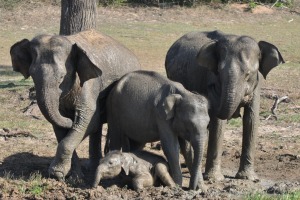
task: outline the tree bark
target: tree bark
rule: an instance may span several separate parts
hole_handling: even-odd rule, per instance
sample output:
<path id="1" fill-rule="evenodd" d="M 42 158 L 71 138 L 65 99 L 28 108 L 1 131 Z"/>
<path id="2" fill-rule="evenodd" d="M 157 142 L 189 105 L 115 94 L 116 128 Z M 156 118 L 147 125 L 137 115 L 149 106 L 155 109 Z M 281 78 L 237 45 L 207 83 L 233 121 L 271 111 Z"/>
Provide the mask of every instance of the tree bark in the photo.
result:
<path id="1" fill-rule="evenodd" d="M 86 30 L 91 29 L 96 27 L 96 0 L 62 0 L 61 3 L 61 12 L 60 31 L 60 35 L 69 35 L 77 33 Z"/>

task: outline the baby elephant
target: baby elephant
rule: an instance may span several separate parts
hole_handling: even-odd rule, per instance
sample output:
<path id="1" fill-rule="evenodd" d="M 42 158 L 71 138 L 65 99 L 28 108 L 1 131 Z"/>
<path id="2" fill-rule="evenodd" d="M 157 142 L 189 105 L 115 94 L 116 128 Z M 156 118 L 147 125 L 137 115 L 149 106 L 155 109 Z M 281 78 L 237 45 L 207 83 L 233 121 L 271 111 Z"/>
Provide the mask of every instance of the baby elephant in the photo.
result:
<path id="1" fill-rule="evenodd" d="M 149 152 L 143 151 L 138 151 L 134 153 L 126 153 L 118 151 L 111 151 L 101 160 L 96 172 L 96 178 L 93 186 L 96 187 L 99 183 L 101 179 L 107 179 L 116 177 L 121 174 L 128 176 L 132 179 L 133 188 L 136 190 L 144 189 L 143 188 L 155 185 L 159 180 L 166 186 L 174 187 L 175 184 L 169 173 L 168 169 L 168 165 L 166 161 L 163 157 Z"/>
<path id="2" fill-rule="evenodd" d="M 111 91 L 108 97 L 106 106 L 107 110 L 109 149 L 116 150 L 131 151 L 133 146 L 136 148 L 144 146 L 148 142 L 161 141 L 162 148 L 170 167 L 170 173 L 176 184 L 182 186 L 182 176 L 179 158 L 179 149 L 180 147 L 190 171 L 191 177 L 189 186 L 191 190 L 198 187 L 202 190 L 203 178 L 200 169 L 204 146 L 207 135 L 207 128 L 209 123 L 208 106 L 208 102 L 206 98 L 201 95 L 192 93 L 187 90 L 179 83 L 174 82 L 159 74 L 154 72 L 144 71 L 136 71 L 127 74 L 121 78 Z M 190 143 L 194 152 L 194 159 L 188 147 L 187 143 Z"/>

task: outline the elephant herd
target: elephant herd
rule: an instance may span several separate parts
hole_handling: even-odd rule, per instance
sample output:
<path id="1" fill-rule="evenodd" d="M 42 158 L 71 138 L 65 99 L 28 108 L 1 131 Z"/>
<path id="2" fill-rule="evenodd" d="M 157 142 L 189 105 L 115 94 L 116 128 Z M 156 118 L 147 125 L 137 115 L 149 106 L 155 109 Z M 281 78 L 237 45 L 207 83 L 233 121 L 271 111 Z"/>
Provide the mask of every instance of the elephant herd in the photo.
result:
<path id="1" fill-rule="evenodd" d="M 227 34 L 220 31 L 187 33 L 177 40 L 167 52 L 165 63 L 167 78 L 155 72 L 141 70 L 140 63 L 134 54 L 124 46 L 110 37 L 93 30 L 89 30 L 68 36 L 38 35 L 31 40 L 23 39 L 12 46 L 10 52 L 14 71 L 19 72 L 26 78 L 31 76 L 35 86 L 38 105 L 45 118 L 52 124 L 58 143 L 56 154 L 49 168 L 49 174 L 62 181 L 69 174 L 83 177 L 76 147 L 89 135 L 89 158 L 87 180 L 89 185 L 97 186 L 102 178 L 110 178 L 116 176 L 122 172 L 132 177 L 135 190 L 155 184 L 153 180 L 159 178 L 167 186 L 182 185 L 182 176 L 179 157 L 181 151 L 191 175 L 189 188 L 206 190 L 202 179 L 222 180 L 224 177 L 221 172 L 221 159 L 224 121 L 242 116 L 243 127 L 242 153 L 236 178 L 254 180 L 258 178 L 254 170 L 254 149 L 259 119 L 260 95 L 260 80 L 266 77 L 270 70 L 284 61 L 277 47 L 265 41 L 256 42 L 252 37 Z M 145 143 L 160 141 L 166 159 L 153 156 L 138 156 Z M 102 158 L 101 146 L 102 126 L 104 122 L 108 124 L 106 147 L 106 157 Z M 201 165 L 207 136 L 209 136 L 205 172 L 202 176 Z"/>

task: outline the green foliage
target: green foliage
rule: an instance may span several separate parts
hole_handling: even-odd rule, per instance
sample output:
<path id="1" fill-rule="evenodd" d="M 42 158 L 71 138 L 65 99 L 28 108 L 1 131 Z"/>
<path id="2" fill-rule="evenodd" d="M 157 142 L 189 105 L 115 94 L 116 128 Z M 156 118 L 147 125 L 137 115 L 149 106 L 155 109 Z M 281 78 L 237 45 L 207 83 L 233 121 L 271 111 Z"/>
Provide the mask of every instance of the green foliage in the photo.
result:
<path id="1" fill-rule="evenodd" d="M 280 1 L 276 2 L 274 6 L 280 8 L 285 7 L 289 7 L 293 5 L 294 4 L 293 0 L 287 0 L 283 1 Z"/>
<path id="2" fill-rule="evenodd" d="M 249 5 L 249 9 L 251 10 L 255 8 L 257 5 L 257 3 L 252 0 L 251 0 L 248 5 Z"/>

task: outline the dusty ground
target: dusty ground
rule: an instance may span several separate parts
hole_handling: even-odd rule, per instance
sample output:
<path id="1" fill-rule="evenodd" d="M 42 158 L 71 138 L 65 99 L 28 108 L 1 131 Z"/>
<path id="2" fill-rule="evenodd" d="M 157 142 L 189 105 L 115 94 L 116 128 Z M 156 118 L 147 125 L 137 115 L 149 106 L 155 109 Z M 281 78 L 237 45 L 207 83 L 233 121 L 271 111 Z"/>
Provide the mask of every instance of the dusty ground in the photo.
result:
<path id="1" fill-rule="evenodd" d="M 249 193 L 264 192 L 271 194 L 279 194 L 300 190 L 300 121 L 290 123 L 278 122 L 273 119 L 267 120 L 262 115 L 259 130 L 256 148 L 256 172 L 261 179 L 257 181 L 239 180 L 233 178 L 238 169 L 241 146 L 242 131 L 239 120 L 236 125 L 229 123 L 225 135 L 222 162 L 222 171 L 226 177 L 224 181 L 218 182 L 205 181 L 209 189 L 205 194 L 198 191 L 190 191 L 186 189 L 189 178 L 187 170 L 183 164 L 184 189 L 177 188 L 173 189 L 166 187 L 154 187 L 146 189 L 140 192 L 136 192 L 124 185 L 116 184 L 112 181 L 104 181 L 95 189 L 87 189 L 85 183 L 71 179 L 65 182 L 59 182 L 48 177 L 47 169 L 55 153 L 56 140 L 50 126 L 41 115 L 38 109 L 23 111 L 31 102 L 28 96 L 29 86 L 22 90 L 6 89 L 15 87 L 9 83 L 2 87 L 0 95 L 1 103 L 7 113 L 15 113 L 29 122 L 28 127 L 20 124 L 21 128 L 16 128 L 1 127 L 0 132 L 0 199 L 124 199 L 245 199 Z M 142 9 L 133 8 L 115 9 L 98 9 L 99 19 L 105 19 L 107 23 L 116 21 L 123 17 L 128 21 L 147 21 L 151 22 L 160 21 L 168 21 L 192 23 L 198 23 L 189 20 L 191 16 L 202 18 L 208 15 L 212 16 L 203 20 L 204 26 L 213 22 L 217 23 L 223 20 L 234 20 L 236 16 L 240 16 L 241 20 L 254 20 L 253 13 L 246 12 L 244 8 L 236 4 L 233 10 L 231 7 L 219 8 L 212 9 L 204 7 L 197 11 L 177 9 L 171 9 L 167 12 L 158 8 Z M 294 19 L 289 12 L 285 12 L 263 7 L 258 13 L 258 19 L 262 11 L 267 19 L 281 18 Z M 36 7 L 41 12 L 48 13 L 56 23 L 59 19 L 59 10 L 47 10 L 43 7 Z M 83 164 L 87 157 L 87 140 L 79 146 L 78 152 Z M 272 90 L 263 90 L 263 101 L 272 96 L 277 87 Z M 289 104 L 289 112 L 299 113 L 299 105 Z M 6 23 L 18 16 L 7 12 L 7 17 L 3 19 Z M 298 90 L 292 90 L 290 95 L 299 98 Z M 41 21 L 46 20 L 47 16 L 37 20 L 36 24 L 42 23 Z M 279 95 L 285 94 L 288 89 L 279 91 Z M 161 153 L 156 147 L 150 150 Z M 37 128 L 30 128 L 36 124 Z M 33 17 L 27 12 L 28 17 Z M 273 100 L 269 100 L 271 105 Z M 23 28 L 27 30 L 28 26 Z"/>
<path id="2" fill-rule="evenodd" d="M 197 191 L 189 191 L 185 189 L 188 185 L 189 175 L 183 164 L 184 190 L 178 188 L 172 189 L 165 187 L 149 188 L 141 192 L 136 192 L 126 186 L 118 182 L 108 181 L 104 181 L 95 189 L 86 189 L 85 183 L 76 181 L 71 178 L 67 179 L 66 183 L 56 181 L 48 176 L 47 169 L 55 152 L 56 141 L 51 129 L 41 137 L 37 137 L 28 131 L 20 130 L 10 130 L 4 129 L 0 130 L 0 147 L 1 151 L 0 160 L 0 179 L 1 199 L 16 199 L 20 198 L 39 199 L 97 199 L 101 198 L 106 199 L 196 199 L 200 198 L 215 199 L 244 199 L 249 193 L 264 192 L 278 194 L 300 190 L 300 125 L 299 123 L 276 126 L 272 121 L 262 120 L 260 126 L 256 149 L 256 171 L 260 178 L 259 181 L 238 180 L 233 178 L 237 171 L 240 156 L 241 140 L 241 128 L 228 127 L 225 133 L 224 149 L 222 159 L 223 172 L 226 177 L 224 181 L 218 182 L 205 181 L 208 187 L 208 191 L 204 194 Z M 11 98 L 14 99 L 13 106 L 18 107 L 20 101 L 31 102 L 26 97 L 26 90 L 22 93 L 11 92 Z M 44 120 L 38 109 L 32 109 L 20 115 L 27 115 L 34 120 Z M 87 140 L 80 145 L 78 151 L 83 163 L 87 160 Z M 156 149 L 154 144 L 152 149 L 148 144 L 147 149 L 160 153 L 162 152 Z M 106 130 L 104 127 L 104 135 Z"/>

